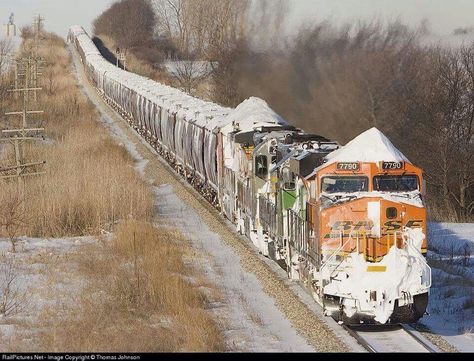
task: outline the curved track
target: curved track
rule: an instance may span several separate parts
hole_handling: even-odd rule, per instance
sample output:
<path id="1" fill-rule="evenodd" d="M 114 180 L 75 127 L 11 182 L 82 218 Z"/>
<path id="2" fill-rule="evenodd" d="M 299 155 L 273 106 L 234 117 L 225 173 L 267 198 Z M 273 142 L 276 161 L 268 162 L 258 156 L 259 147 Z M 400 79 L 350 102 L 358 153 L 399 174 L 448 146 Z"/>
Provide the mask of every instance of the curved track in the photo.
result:
<path id="1" fill-rule="evenodd" d="M 426 340 L 423 340 L 412 332 L 406 329 L 405 326 L 375 326 L 361 326 L 353 327 L 343 326 L 350 336 L 354 337 L 361 346 L 370 352 L 437 352 L 432 345 L 427 344 Z M 78 74 L 78 80 L 82 79 L 82 84 L 85 85 L 88 83 L 84 76 Z M 338 350 L 330 346 L 326 349 L 321 350 L 325 352 Z M 175 178 L 180 179 L 176 173 L 170 172 Z M 109 108 L 119 117 L 121 116 L 111 107 Z M 74 50 L 72 50 L 73 54 L 73 58 L 77 61 Z M 103 98 L 104 104 L 108 104 Z M 293 308 L 291 313 L 295 313 Z M 75 66 L 79 69 L 78 64 Z M 82 75 L 82 68 L 80 72 Z"/>
<path id="2" fill-rule="evenodd" d="M 421 336 L 412 328 L 408 325 L 372 326 L 343 326 L 343 328 L 363 346 L 367 351 L 372 353 L 395 352 L 407 352 L 434 353 L 439 351 L 432 344 Z"/>

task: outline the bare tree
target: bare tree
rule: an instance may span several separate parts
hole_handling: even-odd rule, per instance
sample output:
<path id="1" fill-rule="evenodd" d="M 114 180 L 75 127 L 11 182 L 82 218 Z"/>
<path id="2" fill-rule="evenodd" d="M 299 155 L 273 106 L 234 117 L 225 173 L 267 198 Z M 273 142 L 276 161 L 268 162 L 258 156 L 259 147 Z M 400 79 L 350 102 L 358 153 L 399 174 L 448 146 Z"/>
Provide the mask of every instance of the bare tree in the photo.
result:
<path id="1" fill-rule="evenodd" d="M 260 45 L 270 43 L 269 39 L 274 40 L 281 35 L 287 12 L 287 0 L 261 0 L 257 1 L 243 0 L 152 0 L 157 16 L 158 32 L 174 41 L 183 56 L 195 55 L 201 58 L 217 60 L 224 52 L 232 50 L 235 45 L 244 39 L 253 40 Z"/>
<path id="2" fill-rule="evenodd" d="M 126 49 L 131 49 L 131 48 L 148 42 L 152 39 L 156 22 L 155 14 L 149 0 L 121 0 L 114 3 L 93 22 L 94 32 L 97 35 L 103 34 L 111 36 L 119 47 Z"/>
<path id="3" fill-rule="evenodd" d="M 2 39 L 4 40 L 0 40 L 0 77 L 2 78 L 12 62 L 13 47 L 11 40 L 7 39 Z"/>
<path id="4" fill-rule="evenodd" d="M 20 33 L 23 40 L 25 40 L 30 39 L 34 37 L 34 31 L 33 27 L 29 25 L 25 25 L 20 28 Z"/>
<path id="5" fill-rule="evenodd" d="M 7 317 L 17 314 L 23 310 L 27 304 L 26 292 L 22 291 L 19 282 L 19 272 L 11 259 L 7 259 L 1 261 L 0 268 L 0 315 Z"/>
<path id="6" fill-rule="evenodd" d="M 173 40 L 176 46 L 181 53 L 189 53 L 190 20 L 189 1 L 183 0 L 153 0 L 154 9 L 157 15 L 158 32 L 165 37 Z"/>
<path id="7" fill-rule="evenodd" d="M 210 77 L 212 73 L 212 68 L 210 63 L 205 61 L 185 60 L 173 62 L 173 69 L 170 70 L 172 77 L 176 80 L 180 87 L 187 93 L 192 94 L 199 84 Z"/>
<path id="8" fill-rule="evenodd" d="M 11 248 L 12 252 L 16 252 L 16 245 L 18 241 L 18 232 L 27 222 L 27 215 L 24 208 L 23 199 L 19 191 L 11 189 L 3 189 L 0 195 L 0 203 L 3 205 L 0 208 L 0 228 L 8 238 L 11 244 Z"/>

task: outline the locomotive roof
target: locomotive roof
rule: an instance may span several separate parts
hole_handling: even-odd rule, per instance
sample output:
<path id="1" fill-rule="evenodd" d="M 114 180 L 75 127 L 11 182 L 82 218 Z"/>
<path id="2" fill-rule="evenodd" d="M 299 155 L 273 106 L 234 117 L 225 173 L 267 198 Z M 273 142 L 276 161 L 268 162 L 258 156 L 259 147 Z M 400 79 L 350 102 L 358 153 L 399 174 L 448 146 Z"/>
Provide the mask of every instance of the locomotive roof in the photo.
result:
<path id="1" fill-rule="evenodd" d="M 410 162 L 392 143 L 381 131 L 374 127 L 364 132 L 358 136 L 341 148 L 329 154 L 326 158 L 327 162 L 326 165 L 337 162 L 379 162 L 383 161 L 392 162 Z"/>
<path id="2" fill-rule="evenodd" d="M 223 134 L 228 134 L 234 131 L 233 123 L 238 124 L 239 132 L 248 132 L 258 127 L 273 126 L 284 126 L 288 123 L 272 109 L 269 106 L 264 100 L 256 97 L 250 97 L 234 108 L 226 118 L 227 123 L 222 130 Z"/>

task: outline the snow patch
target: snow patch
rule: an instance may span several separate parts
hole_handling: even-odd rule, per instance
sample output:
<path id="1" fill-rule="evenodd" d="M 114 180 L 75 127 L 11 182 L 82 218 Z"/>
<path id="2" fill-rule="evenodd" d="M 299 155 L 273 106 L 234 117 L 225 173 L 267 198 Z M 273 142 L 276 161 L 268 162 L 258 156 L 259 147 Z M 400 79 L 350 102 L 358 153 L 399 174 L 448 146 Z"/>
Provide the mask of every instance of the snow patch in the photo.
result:
<path id="1" fill-rule="evenodd" d="M 425 315 L 419 322 L 424 325 L 443 338 L 460 351 L 465 352 L 474 352 L 474 227 L 473 223 L 456 224 L 452 223 L 428 223 L 428 259 L 433 271 L 433 284 L 430 291 L 428 310 L 429 315 Z"/>
<path id="2" fill-rule="evenodd" d="M 99 112 L 101 121 L 115 139 L 118 140 L 119 145 L 124 146 L 135 161 L 135 168 L 144 179 L 145 177 L 145 170 L 148 160 L 145 160 L 136 149 L 135 143 L 131 142 L 125 133 L 107 113 L 103 106 L 91 92 L 87 87 L 80 85 L 81 90 L 94 105 Z M 79 67 L 77 56 L 72 56 L 74 73 L 77 79 L 79 79 L 78 67 Z M 80 80 L 78 84 L 81 84 Z"/>
<path id="3" fill-rule="evenodd" d="M 200 262 L 201 267 L 205 268 L 207 278 L 217 285 L 225 297 L 224 304 L 216 310 L 221 320 L 227 323 L 226 339 L 230 348 L 234 350 L 260 352 L 314 352 L 313 348 L 307 344 L 305 340 L 299 336 L 289 322 L 277 307 L 274 300 L 265 293 L 260 282 L 254 274 L 248 273 L 242 269 L 240 257 L 229 246 L 225 245 L 218 235 L 210 230 L 195 211 L 186 205 L 173 191 L 171 185 L 164 185 L 155 188 L 157 210 L 160 215 L 161 225 L 165 224 L 178 229 L 191 241 L 194 248 L 199 249 L 210 255 L 212 260 Z"/>

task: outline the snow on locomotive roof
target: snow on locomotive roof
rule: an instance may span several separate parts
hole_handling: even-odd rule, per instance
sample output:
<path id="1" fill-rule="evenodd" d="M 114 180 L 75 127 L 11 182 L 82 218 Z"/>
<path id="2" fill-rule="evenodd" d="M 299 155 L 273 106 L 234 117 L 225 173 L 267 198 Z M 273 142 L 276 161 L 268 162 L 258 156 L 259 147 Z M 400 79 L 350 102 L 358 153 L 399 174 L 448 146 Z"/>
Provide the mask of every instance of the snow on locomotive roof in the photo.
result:
<path id="1" fill-rule="evenodd" d="M 341 148 L 333 152 L 326 156 L 327 162 L 325 165 L 337 162 L 379 162 L 383 161 L 392 162 L 399 162 L 403 161 L 411 163 L 391 142 L 381 131 L 374 127 L 366 131 L 358 136 Z"/>
<path id="2" fill-rule="evenodd" d="M 237 106 L 235 109 L 232 109 L 226 119 L 221 132 L 226 135 L 234 131 L 233 123 L 238 124 L 240 132 L 250 131 L 258 127 L 267 126 L 282 126 L 287 125 L 287 122 L 272 109 L 269 106 L 263 99 L 255 97 L 250 97 Z"/>
<path id="3" fill-rule="evenodd" d="M 239 123 L 240 127 L 253 126 L 257 126 L 263 123 L 267 125 L 273 124 L 276 125 L 287 125 L 287 122 L 272 109 L 269 106 L 263 99 L 255 97 L 250 97 L 237 106 L 229 115 L 228 118 L 230 122 L 235 121 L 235 123 Z"/>

